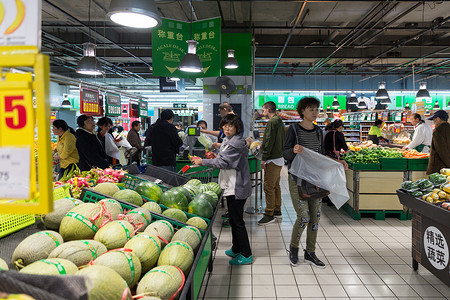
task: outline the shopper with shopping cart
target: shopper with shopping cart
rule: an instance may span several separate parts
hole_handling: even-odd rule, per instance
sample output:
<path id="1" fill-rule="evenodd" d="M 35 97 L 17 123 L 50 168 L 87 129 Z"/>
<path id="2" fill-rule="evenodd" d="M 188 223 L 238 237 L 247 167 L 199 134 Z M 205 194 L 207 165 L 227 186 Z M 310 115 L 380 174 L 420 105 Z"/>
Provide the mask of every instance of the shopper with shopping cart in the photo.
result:
<path id="1" fill-rule="evenodd" d="M 223 130 L 226 136 L 223 142 L 221 151 L 215 159 L 209 159 L 193 158 L 191 162 L 195 165 L 201 165 L 208 166 L 220 169 L 219 178 L 219 182 L 227 201 L 229 215 L 229 219 L 232 231 L 232 248 L 226 251 L 225 254 L 233 258 L 228 262 L 233 265 L 238 265 L 251 264 L 253 261 L 248 235 L 243 217 L 244 207 L 246 200 L 251 194 L 251 188 L 249 167 L 248 160 L 248 149 L 246 141 L 241 135 L 243 128 L 243 123 L 239 116 L 232 114 L 228 114 L 222 120 L 220 126 Z"/>

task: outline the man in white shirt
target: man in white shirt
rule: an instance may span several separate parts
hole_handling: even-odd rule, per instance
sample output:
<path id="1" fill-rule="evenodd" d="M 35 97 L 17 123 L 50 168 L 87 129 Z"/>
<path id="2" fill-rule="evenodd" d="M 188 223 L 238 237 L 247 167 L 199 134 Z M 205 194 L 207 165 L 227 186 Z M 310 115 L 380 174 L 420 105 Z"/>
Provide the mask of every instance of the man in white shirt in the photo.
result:
<path id="1" fill-rule="evenodd" d="M 429 153 L 432 139 L 433 131 L 430 125 L 426 124 L 421 118 L 420 114 L 415 113 L 412 117 L 411 123 L 416 127 L 414 131 L 413 136 L 411 143 L 402 148 L 404 149 L 416 149 L 418 152 Z"/>

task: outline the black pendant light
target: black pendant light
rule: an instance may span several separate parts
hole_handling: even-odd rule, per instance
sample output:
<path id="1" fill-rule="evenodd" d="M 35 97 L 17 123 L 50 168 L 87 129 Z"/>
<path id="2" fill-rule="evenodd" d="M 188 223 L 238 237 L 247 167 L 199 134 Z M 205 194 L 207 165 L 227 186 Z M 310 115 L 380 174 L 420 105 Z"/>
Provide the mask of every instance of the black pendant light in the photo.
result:
<path id="1" fill-rule="evenodd" d="M 431 99 L 431 97 L 427 89 L 427 87 L 426 82 L 420 82 L 420 88 L 416 95 L 416 100 L 423 101 L 425 101 Z"/>
<path id="2" fill-rule="evenodd" d="M 61 107 L 66 108 L 72 108 L 71 102 L 69 101 L 68 96 L 67 94 L 64 94 L 62 104 L 61 102 Z"/>
<path id="3" fill-rule="evenodd" d="M 331 112 L 330 106 L 328 104 L 326 111 L 327 113 Z"/>
<path id="4" fill-rule="evenodd" d="M 406 102 L 405 106 L 405 110 L 410 110 L 410 107 L 409 102 Z"/>
<path id="5" fill-rule="evenodd" d="M 202 63 L 201 62 L 197 54 L 196 53 L 196 47 L 198 43 L 198 42 L 192 39 L 192 9 L 191 12 L 191 40 L 187 40 L 188 46 L 188 50 L 187 54 L 183 57 L 178 68 L 180 71 L 192 73 L 198 73 L 203 71 Z M 191 2 L 191 7 L 192 5 L 192 0 Z"/>
<path id="6" fill-rule="evenodd" d="M 361 95 L 358 99 L 358 101 L 357 108 L 362 109 L 367 109 L 367 106 L 364 100 L 364 97 L 362 96 Z"/>
<path id="7" fill-rule="evenodd" d="M 356 94 L 353 90 L 350 95 L 350 97 L 348 103 L 349 104 L 357 104 L 358 102 L 358 98 L 357 100 Z"/>
<path id="8" fill-rule="evenodd" d="M 340 105 L 337 99 L 337 96 L 335 96 L 331 106 L 333 108 L 339 108 Z"/>
<path id="9" fill-rule="evenodd" d="M 228 51 L 227 49 L 228 57 L 226 60 L 224 68 L 225 67 L 227 69 L 236 69 L 238 68 L 238 64 L 237 61 L 234 56 L 234 51 L 233 49 L 229 49 Z"/>
<path id="10" fill-rule="evenodd" d="M 380 82 L 379 83 L 379 89 L 377 90 L 375 98 L 382 101 L 379 102 L 382 104 L 390 104 L 391 102 L 388 93 L 386 89 L 386 85 L 384 81 Z"/>
<path id="11" fill-rule="evenodd" d="M 437 100 L 436 99 L 434 106 L 433 105 L 433 110 L 439 110 L 440 108 L 440 107 Z"/>

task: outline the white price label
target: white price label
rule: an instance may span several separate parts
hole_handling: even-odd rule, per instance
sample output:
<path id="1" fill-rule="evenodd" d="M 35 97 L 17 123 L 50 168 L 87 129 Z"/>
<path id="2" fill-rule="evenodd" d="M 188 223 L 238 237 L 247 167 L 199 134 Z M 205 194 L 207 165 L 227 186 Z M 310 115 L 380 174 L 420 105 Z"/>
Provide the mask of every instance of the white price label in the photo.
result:
<path id="1" fill-rule="evenodd" d="M 0 147 L 0 199 L 29 199 L 30 193 L 30 162 L 31 148 Z"/>

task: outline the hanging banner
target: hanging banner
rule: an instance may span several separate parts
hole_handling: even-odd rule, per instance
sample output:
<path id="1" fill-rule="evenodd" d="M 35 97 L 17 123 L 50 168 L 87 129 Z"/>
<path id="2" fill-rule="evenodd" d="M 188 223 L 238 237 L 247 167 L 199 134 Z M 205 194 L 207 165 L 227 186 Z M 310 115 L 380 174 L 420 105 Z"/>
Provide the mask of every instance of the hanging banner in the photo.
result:
<path id="1" fill-rule="evenodd" d="M 139 100 L 131 99 L 129 101 L 129 117 L 135 118 L 139 118 Z"/>
<path id="2" fill-rule="evenodd" d="M 148 102 L 142 99 L 139 99 L 139 116 L 147 118 L 148 116 Z"/>
<path id="3" fill-rule="evenodd" d="M 93 115 L 98 115 L 100 114 L 99 103 L 99 92 L 96 90 L 92 90 L 84 88 L 80 88 L 80 113 L 82 114 Z"/>
<path id="4" fill-rule="evenodd" d="M 107 92 L 106 95 L 106 115 L 109 116 L 121 116 L 122 111 L 121 106 L 121 97 L 119 94 L 115 94 Z"/>
<path id="5" fill-rule="evenodd" d="M 41 38 L 41 5 L 42 1 L 30 0 L 2 0 L 0 3 L 0 46 L 12 46 L 16 45 L 21 46 L 25 45 L 30 46 L 36 46 L 40 50 Z"/>
<path id="6" fill-rule="evenodd" d="M 221 18 L 216 18 L 198 21 L 192 23 L 162 18 L 162 26 L 152 31 L 152 50 L 153 76 L 167 77 L 190 78 L 215 77 L 220 76 L 221 58 Z M 191 39 L 198 41 L 197 48 L 197 52 L 203 67 L 203 72 L 199 73 L 188 73 L 177 70 L 181 60 L 187 52 L 187 41 Z"/>

